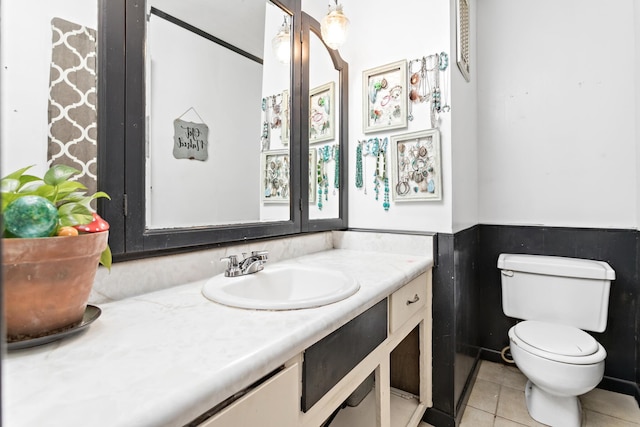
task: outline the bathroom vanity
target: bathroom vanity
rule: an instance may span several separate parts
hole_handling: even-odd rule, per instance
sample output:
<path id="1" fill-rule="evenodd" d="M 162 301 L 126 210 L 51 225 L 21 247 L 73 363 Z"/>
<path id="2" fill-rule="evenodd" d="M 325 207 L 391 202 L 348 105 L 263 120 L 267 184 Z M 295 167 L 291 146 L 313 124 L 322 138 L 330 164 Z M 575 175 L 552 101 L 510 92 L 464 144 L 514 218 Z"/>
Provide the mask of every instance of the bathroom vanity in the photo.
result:
<path id="1" fill-rule="evenodd" d="M 225 427 L 257 425 L 279 427 L 318 426 L 333 415 L 332 426 L 356 427 L 361 426 L 417 426 L 431 401 L 431 270 L 411 281 L 369 309 L 284 364 L 282 368 L 246 391 L 245 395 L 224 408 L 213 408 L 211 418 L 206 414 L 192 424 L 204 427 Z M 367 395 L 358 399 L 352 406 L 340 407 L 356 390 Z M 407 385 L 410 390 L 393 387 Z M 367 381 L 371 375 L 376 379 L 372 383 Z"/>
<path id="2" fill-rule="evenodd" d="M 61 341 L 34 348 L 9 352 L 4 361 L 4 423 L 13 426 L 49 425 L 136 426 L 236 426 L 240 425 L 319 426 L 332 415 L 355 390 L 373 374 L 376 379 L 359 405 L 342 409 L 336 414 L 331 426 L 358 426 L 351 420 L 357 418 L 368 426 L 417 425 L 431 398 L 431 254 L 412 255 L 348 248 L 331 249 L 290 259 L 286 262 L 341 271 L 357 279 L 361 288 L 353 295 L 341 301 L 320 307 L 300 310 L 264 311 L 232 308 L 212 302 L 201 295 L 206 279 L 99 305 L 103 315 L 85 331 Z M 318 378 L 327 379 L 318 390 Z"/>

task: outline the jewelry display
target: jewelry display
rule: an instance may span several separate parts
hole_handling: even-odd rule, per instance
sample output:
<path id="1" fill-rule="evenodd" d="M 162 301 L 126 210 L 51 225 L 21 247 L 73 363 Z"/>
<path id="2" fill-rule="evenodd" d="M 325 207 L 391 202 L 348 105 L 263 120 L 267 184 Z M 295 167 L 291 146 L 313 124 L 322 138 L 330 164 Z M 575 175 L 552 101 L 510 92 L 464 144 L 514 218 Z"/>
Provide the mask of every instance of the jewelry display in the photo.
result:
<path id="1" fill-rule="evenodd" d="M 309 143 L 312 144 L 324 141 L 333 140 L 335 136 L 334 114 L 335 96 L 335 82 L 330 82 L 326 84 L 310 90 L 309 99 Z"/>
<path id="2" fill-rule="evenodd" d="M 359 140 L 356 149 L 356 188 L 363 188 L 363 172 L 362 167 L 363 169 L 362 142 Z"/>
<path id="3" fill-rule="evenodd" d="M 270 134 L 268 118 L 268 108 L 267 110 L 268 98 L 262 98 L 262 108 L 261 119 L 262 123 L 261 146 L 261 150 L 266 151 L 270 149 Z"/>
<path id="4" fill-rule="evenodd" d="M 329 180 L 327 170 L 327 163 L 333 160 L 335 164 L 334 182 L 333 187 L 334 187 L 333 194 L 336 194 L 335 190 L 339 187 L 339 146 L 337 144 L 320 147 L 316 150 L 317 154 L 316 176 L 317 180 L 317 205 L 319 210 L 322 210 L 323 206 L 323 193 L 324 195 L 324 201 L 328 201 Z"/>
<path id="5" fill-rule="evenodd" d="M 407 77 L 410 87 L 408 91 L 408 121 L 414 120 L 413 108 L 413 104 L 430 102 L 430 114 L 431 124 L 433 128 L 437 128 L 440 112 L 450 112 L 450 107 L 445 100 L 449 90 L 448 86 L 441 87 L 440 82 L 441 80 L 446 83 L 446 72 L 449 62 L 448 54 L 442 52 L 439 54 L 433 54 L 408 61 L 407 73 Z"/>
<path id="6" fill-rule="evenodd" d="M 446 113 L 450 111 L 450 107 L 447 101 L 447 98 L 449 91 L 447 75 L 446 71 L 448 67 L 449 63 L 449 55 L 445 52 L 441 52 L 439 56 L 439 71 L 441 72 L 442 82 L 442 112 Z"/>
<path id="7" fill-rule="evenodd" d="M 376 158 L 376 170 L 374 176 L 374 183 L 376 195 L 374 199 L 378 200 L 379 196 L 379 190 L 380 184 L 384 185 L 383 207 L 385 211 L 388 211 L 390 207 L 389 198 L 389 181 L 387 171 L 386 153 L 387 151 L 388 140 L 385 136 L 381 143 L 377 144 L 378 138 L 375 138 L 377 151 Z"/>
<path id="8" fill-rule="evenodd" d="M 264 173 L 263 188 L 263 201 L 279 202 L 288 200 L 289 196 L 289 175 L 290 169 L 288 152 L 283 151 L 263 152 L 263 169 Z"/>
<path id="9" fill-rule="evenodd" d="M 284 122 L 288 127 L 288 118 L 282 116 L 289 113 L 288 104 L 288 95 L 286 101 L 284 94 L 277 94 L 275 95 L 270 95 L 262 98 L 261 111 L 262 109 L 261 118 L 262 123 L 261 146 L 262 151 L 266 151 L 270 149 L 271 143 L 271 130 L 277 129 L 281 129 Z M 281 139 L 283 143 L 288 141 L 287 135 L 281 135 Z"/>
<path id="10" fill-rule="evenodd" d="M 388 129 L 402 128 L 407 126 L 407 63 L 405 59 L 394 63 L 368 70 L 363 71 L 363 91 L 363 132 L 366 133 Z"/>
<path id="11" fill-rule="evenodd" d="M 439 147 L 439 133 L 436 128 L 392 137 L 390 150 L 392 169 L 391 175 L 394 201 L 435 200 L 441 200 L 441 167 Z"/>
<path id="12" fill-rule="evenodd" d="M 321 153 L 321 149 L 318 149 L 318 155 L 317 172 L 316 177 L 317 175 L 317 205 L 319 210 L 322 210 L 323 206 L 322 193 L 324 185 L 326 181 L 326 175 L 324 172 L 324 163 L 323 158 Z"/>
<path id="13" fill-rule="evenodd" d="M 389 178 L 387 164 L 388 138 L 374 138 L 359 141 L 356 150 L 356 188 L 364 188 L 364 193 L 366 196 L 366 182 L 363 178 L 366 174 L 366 156 L 370 156 L 376 158 L 376 166 L 373 175 L 373 180 L 375 195 L 375 200 L 378 201 L 380 197 L 381 186 L 384 192 L 383 197 L 383 207 L 385 211 L 389 210 L 390 204 Z"/>

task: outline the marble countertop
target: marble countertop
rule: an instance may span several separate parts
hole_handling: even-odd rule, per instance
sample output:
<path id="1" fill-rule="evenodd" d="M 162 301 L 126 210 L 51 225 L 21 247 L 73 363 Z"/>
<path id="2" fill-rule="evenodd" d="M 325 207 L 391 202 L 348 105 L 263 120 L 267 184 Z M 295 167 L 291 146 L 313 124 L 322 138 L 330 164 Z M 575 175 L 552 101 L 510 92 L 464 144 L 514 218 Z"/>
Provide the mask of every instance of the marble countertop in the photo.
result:
<path id="1" fill-rule="evenodd" d="M 207 300 L 201 293 L 204 280 L 101 305 L 102 315 L 85 331 L 63 340 L 38 347 L 10 352 L 3 361 L 3 424 L 14 427 L 42 425 L 61 426 L 177 426 L 184 425 L 229 396 L 254 382 L 367 309 L 432 266 L 431 257 L 336 249 L 287 260 L 345 272 L 360 281 L 361 289 L 348 299 L 319 308 L 279 312 L 246 310 L 226 307 Z"/>

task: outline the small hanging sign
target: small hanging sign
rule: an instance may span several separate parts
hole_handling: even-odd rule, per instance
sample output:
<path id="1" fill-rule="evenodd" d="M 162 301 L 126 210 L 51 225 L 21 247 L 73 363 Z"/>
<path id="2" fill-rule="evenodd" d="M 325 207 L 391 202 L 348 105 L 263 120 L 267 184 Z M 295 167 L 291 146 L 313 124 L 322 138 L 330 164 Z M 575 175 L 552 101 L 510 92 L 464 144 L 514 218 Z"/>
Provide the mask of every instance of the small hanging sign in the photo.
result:
<path id="1" fill-rule="evenodd" d="M 208 126 L 203 123 L 197 123 L 185 121 L 177 118 L 174 122 L 174 143 L 173 154 L 176 159 L 187 159 L 205 161 L 208 157 Z"/>

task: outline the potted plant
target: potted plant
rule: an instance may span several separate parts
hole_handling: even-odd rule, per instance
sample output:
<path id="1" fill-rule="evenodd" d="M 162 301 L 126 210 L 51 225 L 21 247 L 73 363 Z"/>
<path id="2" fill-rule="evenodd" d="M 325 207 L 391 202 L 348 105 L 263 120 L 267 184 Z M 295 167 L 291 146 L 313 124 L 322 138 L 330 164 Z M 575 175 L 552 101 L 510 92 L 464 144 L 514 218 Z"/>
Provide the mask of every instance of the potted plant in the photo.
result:
<path id="1" fill-rule="evenodd" d="M 41 177 L 26 174 L 31 165 L 10 174 L 1 179 L 2 247 L 2 270 L 5 322 L 8 343 L 50 335 L 78 325 L 82 320 L 99 263 L 111 268 L 111 254 L 108 244 L 108 224 L 93 211 L 89 204 L 94 198 L 110 198 L 104 191 L 86 196 L 86 186 L 70 179 L 80 172 L 70 166 L 54 165 Z"/>

